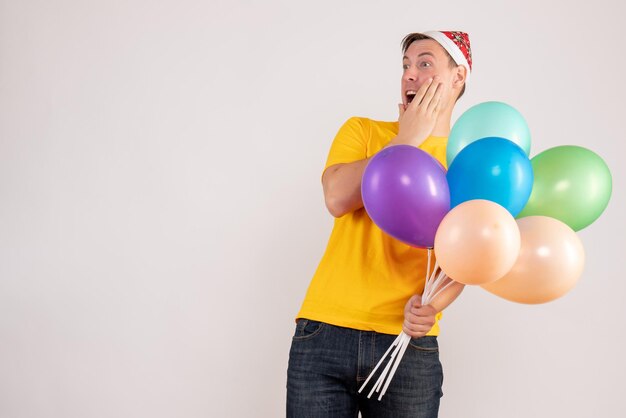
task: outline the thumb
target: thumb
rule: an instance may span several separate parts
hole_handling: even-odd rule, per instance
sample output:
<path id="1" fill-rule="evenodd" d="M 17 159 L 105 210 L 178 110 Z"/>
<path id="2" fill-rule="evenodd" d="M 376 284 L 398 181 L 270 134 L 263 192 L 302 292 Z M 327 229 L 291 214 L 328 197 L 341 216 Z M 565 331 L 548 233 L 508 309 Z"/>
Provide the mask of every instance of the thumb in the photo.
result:
<path id="1" fill-rule="evenodd" d="M 404 112 L 405 114 L 406 106 L 405 108 L 404 104 L 400 103 L 401 104 L 398 104 L 399 113 L 399 117 L 398 120 L 402 119 Z"/>
<path id="2" fill-rule="evenodd" d="M 422 306 L 422 297 L 419 295 L 417 294 L 412 297 L 411 296 L 410 302 L 412 306 L 413 307 L 418 308 Z"/>

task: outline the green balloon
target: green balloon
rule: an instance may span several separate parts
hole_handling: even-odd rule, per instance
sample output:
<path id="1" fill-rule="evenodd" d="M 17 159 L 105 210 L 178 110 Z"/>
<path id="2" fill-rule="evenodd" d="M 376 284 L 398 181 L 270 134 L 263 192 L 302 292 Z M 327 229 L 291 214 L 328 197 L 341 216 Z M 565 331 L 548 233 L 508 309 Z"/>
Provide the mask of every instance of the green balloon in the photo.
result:
<path id="1" fill-rule="evenodd" d="M 516 218 L 535 215 L 549 216 L 560 220 L 576 231 L 580 230 L 591 224 L 600 216 L 607 206 L 612 192 L 612 179 L 610 171 L 603 159 L 594 152 L 582 147 L 566 145 L 549 149 L 535 156 L 531 160 L 534 176 L 534 181 L 531 195 L 526 205 Z"/>

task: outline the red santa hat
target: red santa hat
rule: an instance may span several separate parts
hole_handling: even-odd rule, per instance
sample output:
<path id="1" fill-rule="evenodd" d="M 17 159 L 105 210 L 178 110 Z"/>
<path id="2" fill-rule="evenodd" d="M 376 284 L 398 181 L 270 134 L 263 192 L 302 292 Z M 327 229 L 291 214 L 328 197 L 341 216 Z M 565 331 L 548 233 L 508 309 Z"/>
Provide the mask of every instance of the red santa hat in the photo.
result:
<path id="1" fill-rule="evenodd" d="M 450 55 L 456 63 L 456 64 L 465 66 L 467 70 L 466 83 L 470 80 L 469 79 L 472 67 L 472 56 L 469 38 L 467 33 L 458 31 L 429 31 L 422 34 L 431 38 L 440 44 Z"/>

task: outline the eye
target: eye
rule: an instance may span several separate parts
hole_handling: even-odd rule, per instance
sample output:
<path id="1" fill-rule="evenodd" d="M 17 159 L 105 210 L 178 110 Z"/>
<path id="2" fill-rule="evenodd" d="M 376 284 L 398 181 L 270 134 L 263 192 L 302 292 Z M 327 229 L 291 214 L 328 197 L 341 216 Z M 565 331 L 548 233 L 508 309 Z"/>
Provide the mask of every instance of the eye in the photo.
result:
<path id="1" fill-rule="evenodd" d="M 402 66 L 403 70 L 407 70 L 409 67 L 409 65 L 407 64 L 403 64 Z"/>
<path id="2" fill-rule="evenodd" d="M 421 63 L 420 66 L 425 67 L 430 67 L 433 65 L 429 62 L 424 61 L 424 62 Z"/>

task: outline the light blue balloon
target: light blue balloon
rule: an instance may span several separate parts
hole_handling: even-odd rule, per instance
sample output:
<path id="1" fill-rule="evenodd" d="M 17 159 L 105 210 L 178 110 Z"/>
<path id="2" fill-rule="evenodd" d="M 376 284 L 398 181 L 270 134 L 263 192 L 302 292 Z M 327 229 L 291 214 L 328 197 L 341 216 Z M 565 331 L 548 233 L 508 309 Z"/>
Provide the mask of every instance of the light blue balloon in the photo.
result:
<path id="1" fill-rule="evenodd" d="M 501 102 L 491 101 L 475 105 L 462 114 L 453 126 L 449 135 L 447 146 L 447 162 L 449 166 L 461 150 L 471 143 L 482 138 L 491 137 L 498 137 L 508 139 L 522 148 L 527 156 L 530 154 L 530 146 L 531 140 L 530 131 L 521 113 L 511 106 Z"/>
<path id="2" fill-rule="evenodd" d="M 481 139 L 470 144 L 461 151 L 450 166 L 447 175 L 450 192 L 451 209 L 468 200 L 480 199 L 489 200 L 499 204 L 508 210 L 513 217 L 522 211 L 530 196 L 533 185 L 533 174 L 532 165 L 526 154 L 519 146 L 504 138 L 491 137 Z"/>

